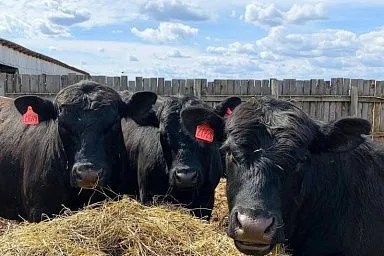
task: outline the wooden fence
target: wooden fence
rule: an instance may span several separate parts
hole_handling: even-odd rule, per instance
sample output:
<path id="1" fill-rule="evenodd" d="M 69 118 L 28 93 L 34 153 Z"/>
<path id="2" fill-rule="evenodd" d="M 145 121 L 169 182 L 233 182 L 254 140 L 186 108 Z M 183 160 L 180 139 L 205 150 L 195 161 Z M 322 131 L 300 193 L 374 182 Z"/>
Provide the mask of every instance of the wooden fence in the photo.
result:
<path id="1" fill-rule="evenodd" d="M 329 81 L 318 79 L 303 80 L 287 79 L 281 80 L 273 79 L 256 80 L 252 79 L 242 80 L 224 80 L 216 79 L 212 81 L 205 79 L 178 79 L 166 80 L 162 78 L 147 78 L 137 77 L 133 80 L 128 80 L 127 76 L 116 77 L 94 76 L 90 79 L 118 90 L 143 91 L 153 91 L 160 95 L 194 95 L 213 105 L 231 95 L 236 95 L 245 100 L 255 96 L 269 95 L 273 97 L 292 101 L 312 117 L 319 120 L 326 121 L 334 120 L 346 116 L 354 116 L 368 119 L 372 124 L 372 134 L 374 138 L 384 140 L 384 81 L 341 78 L 334 78 Z M 28 94 L 33 94 L 52 99 L 58 91 L 85 78 L 81 75 L 71 74 L 67 76 L 53 75 L 22 75 L 0 74 L 0 96 L 15 97 Z"/>

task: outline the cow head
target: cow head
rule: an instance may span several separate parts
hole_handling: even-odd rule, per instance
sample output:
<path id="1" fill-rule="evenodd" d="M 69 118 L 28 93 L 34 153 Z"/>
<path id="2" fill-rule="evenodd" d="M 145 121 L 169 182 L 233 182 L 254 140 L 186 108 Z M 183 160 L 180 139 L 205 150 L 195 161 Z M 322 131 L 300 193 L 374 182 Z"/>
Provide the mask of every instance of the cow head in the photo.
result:
<path id="1" fill-rule="evenodd" d="M 226 153 L 227 181 L 227 197 L 230 214 L 229 218 L 228 235 L 233 238 L 238 249 L 246 254 L 259 255 L 265 255 L 273 249 L 274 245 L 285 241 L 285 215 L 283 207 L 286 188 L 295 185 L 287 183 L 297 170 L 311 155 L 326 151 L 338 151 L 349 150 L 358 145 L 364 140 L 360 135 L 369 133 L 370 125 L 366 120 L 355 118 L 346 118 L 332 123 L 319 125 L 312 120 L 302 111 L 289 102 L 265 98 L 260 99 L 253 99 L 238 106 L 226 122 L 226 129 L 227 138 L 222 148 Z M 292 210 L 292 205 L 287 207 Z"/>
<path id="2" fill-rule="evenodd" d="M 169 97 L 158 111 L 160 140 L 166 163 L 168 168 L 169 182 L 174 189 L 185 190 L 198 190 L 202 185 L 206 181 L 215 186 L 218 182 L 222 174 L 222 165 L 220 161 L 219 147 L 223 137 L 223 121 L 213 108 L 207 105 L 197 98 L 189 97 Z M 199 132 L 208 131 L 212 136 L 211 140 L 200 137 L 196 132 L 198 125 L 200 128 Z M 231 108 L 232 100 L 230 99 L 223 103 L 223 107 Z M 191 111 L 183 112 L 187 109 L 196 111 Z"/>
<path id="3" fill-rule="evenodd" d="M 124 103 L 117 92 L 110 88 L 91 81 L 83 81 L 77 84 L 62 89 L 57 95 L 54 102 L 35 96 L 25 96 L 15 99 L 14 103 L 18 111 L 22 114 L 26 112 L 29 106 L 38 114 L 40 125 L 53 120 L 57 123 L 58 135 L 64 149 L 70 173 L 70 182 L 73 187 L 88 188 L 108 185 L 112 172 L 117 172 L 118 165 L 121 161 L 124 146 L 121 128 L 121 118 L 129 117 L 139 122 L 152 107 L 156 100 L 156 94 L 149 92 L 142 92 L 134 94 L 128 102 Z"/>

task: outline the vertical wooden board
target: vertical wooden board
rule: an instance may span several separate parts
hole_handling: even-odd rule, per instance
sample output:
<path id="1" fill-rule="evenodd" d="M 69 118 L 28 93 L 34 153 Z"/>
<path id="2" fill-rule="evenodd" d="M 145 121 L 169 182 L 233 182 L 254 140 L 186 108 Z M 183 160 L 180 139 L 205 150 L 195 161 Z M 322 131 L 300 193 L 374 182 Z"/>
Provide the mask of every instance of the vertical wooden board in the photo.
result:
<path id="1" fill-rule="evenodd" d="M 159 95 L 164 95 L 164 78 L 158 78 L 158 82 L 157 93 Z"/>
<path id="2" fill-rule="evenodd" d="M 21 83 L 20 92 L 25 93 L 29 93 L 30 91 L 30 75 L 23 74 L 22 76 L 21 74 Z"/>
<path id="3" fill-rule="evenodd" d="M 240 85 L 241 83 L 241 90 L 240 94 L 243 95 L 247 95 L 248 93 L 248 80 L 241 80 Z"/>
<path id="4" fill-rule="evenodd" d="M 177 79 L 172 79 L 171 82 L 171 94 L 173 95 L 177 95 L 179 92 L 179 83 Z"/>
<path id="5" fill-rule="evenodd" d="M 372 123 L 373 115 L 373 103 L 371 103 L 365 102 L 367 103 L 363 103 L 362 117 L 368 120 Z M 363 84 L 364 92 L 364 96 L 373 96 L 374 92 L 371 88 L 371 81 L 369 80 L 364 80 Z"/>
<path id="6" fill-rule="evenodd" d="M 149 91 L 151 90 L 150 79 L 148 78 L 143 78 L 143 91 Z"/>
<path id="7" fill-rule="evenodd" d="M 280 95 L 289 95 L 290 93 L 290 79 L 283 79 L 282 84 L 282 86 Z"/>
<path id="8" fill-rule="evenodd" d="M 363 96 L 364 92 L 364 81 L 362 79 L 358 79 L 357 82 L 358 93 L 359 97 L 362 96 Z M 363 114 L 362 115 L 363 111 L 363 102 L 362 104 L 359 100 L 358 105 L 358 116 L 356 116 L 361 118 Z"/>
<path id="9" fill-rule="evenodd" d="M 220 85 L 221 80 L 217 79 L 214 79 L 213 82 L 212 86 L 213 86 L 212 90 L 212 94 L 215 95 L 220 95 L 220 89 L 221 83 Z"/>
<path id="10" fill-rule="evenodd" d="M 207 85 L 207 95 L 213 95 L 214 89 L 214 82 L 208 82 Z"/>
<path id="11" fill-rule="evenodd" d="M 381 131 L 380 130 L 380 115 L 381 103 L 377 102 L 375 102 L 373 106 L 373 118 L 372 127 L 373 133 Z M 376 97 L 380 97 L 377 95 L 380 95 L 381 92 L 380 83 L 378 80 L 375 85 L 375 89 L 374 94 Z"/>
<path id="12" fill-rule="evenodd" d="M 168 80 L 166 80 L 164 86 L 164 95 L 167 96 L 172 95 L 172 81 Z"/>
<path id="13" fill-rule="evenodd" d="M 61 78 L 61 89 L 65 88 L 65 87 L 69 86 L 69 82 L 68 77 L 67 75 L 62 75 Z"/>
<path id="14" fill-rule="evenodd" d="M 21 91 L 21 88 L 22 84 L 21 75 L 17 74 L 16 75 L 15 73 L 14 78 L 15 92 L 18 93 L 22 92 Z"/>
<path id="15" fill-rule="evenodd" d="M 324 102 L 323 103 L 323 121 L 328 122 L 330 118 L 330 102 L 328 101 Z M 331 93 L 331 81 L 324 81 L 324 95 L 330 95 Z"/>
<path id="16" fill-rule="evenodd" d="M 336 81 L 336 95 L 341 96 L 342 96 L 344 84 L 344 79 L 342 78 L 337 78 Z M 336 106 L 335 117 L 336 120 L 341 118 L 342 116 L 342 109 L 343 103 L 341 102 L 336 102 Z M 338 98 L 340 98 L 339 96 Z"/>
<path id="17" fill-rule="evenodd" d="M 322 122 L 325 118 L 324 102 L 317 102 L 317 106 L 316 115 L 317 120 L 322 120 Z M 318 79 L 317 82 L 317 91 L 318 95 L 324 95 L 325 93 L 325 81 L 322 79 Z"/>
<path id="18" fill-rule="evenodd" d="M 194 84 L 195 80 L 193 79 L 187 79 L 186 82 L 186 95 L 191 96 L 195 95 L 194 94 Z"/>
<path id="19" fill-rule="evenodd" d="M 208 83 L 207 79 L 202 79 L 200 80 L 201 86 L 201 96 L 203 96 L 207 95 L 208 85 Z"/>
<path id="20" fill-rule="evenodd" d="M 13 93 L 15 92 L 14 83 L 14 78 L 13 74 L 6 74 L 7 79 L 6 80 L 6 86 L 5 86 L 7 94 L 8 93 Z"/>
<path id="21" fill-rule="evenodd" d="M 252 95 L 252 91 L 254 91 L 255 84 L 254 86 L 255 80 L 251 79 L 250 78 L 247 82 L 247 94 L 245 95 Z"/>
<path id="22" fill-rule="evenodd" d="M 378 109 L 379 115 L 378 113 L 379 118 L 378 131 L 383 132 L 384 132 L 384 99 L 381 99 L 381 103 L 379 105 Z M 379 98 L 384 98 L 384 81 L 377 81 L 376 84 L 377 92 L 376 96 L 381 97 Z M 377 95 L 378 94 L 380 95 Z"/>
<path id="23" fill-rule="evenodd" d="M 135 80 L 135 90 L 136 92 L 141 91 L 143 91 L 143 78 L 141 77 L 136 77 Z"/>
<path id="24" fill-rule="evenodd" d="M 77 77 L 75 73 L 69 73 L 68 76 L 68 83 L 69 85 L 73 85 L 73 84 L 77 83 Z"/>
<path id="25" fill-rule="evenodd" d="M 122 89 L 120 88 L 121 78 L 116 76 L 113 78 L 113 89 L 117 90 L 115 91 L 119 91 Z"/>
<path id="26" fill-rule="evenodd" d="M 262 80 L 262 82 L 261 87 L 262 85 L 261 91 L 261 95 L 271 95 L 271 87 L 270 80 L 267 80 L 266 79 Z"/>
<path id="27" fill-rule="evenodd" d="M 333 101 L 329 103 L 329 114 L 328 121 L 332 121 L 336 119 L 336 103 L 337 102 Z M 337 93 L 337 79 L 333 78 L 332 77 L 330 84 L 330 89 L 329 94 L 332 95 L 336 95 Z"/>
<path id="28" fill-rule="evenodd" d="M 297 95 L 297 83 L 296 79 L 289 79 L 289 90 L 288 95 Z"/>
<path id="29" fill-rule="evenodd" d="M 221 80 L 220 86 L 221 90 L 221 95 L 228 95 L 228 80 Z"/>
<path id="30" fill-rule="evenodd" d="M 61 87 L 61 79 L 60 75 L 48 75 L 46 78 L 46 85 L 47 83 L 46 89 L 48 93 L 58 93 Z"/>
<path id="31" fill-rule="evenodd" d="M 227 95 L 234 96 L 235 94 L 234 88 L 235 84 L 235 80 L 227 80 Z"/>
<path id="32" fill-rule="evenodd" d="M 120 89 L 121 91 L 128 90 L 128 77 L 126 76 L 121 76 L 121 80 Z"/>
<path id="33" fill-rule="evenodd" d="M 38 93 L 38 88 L 39 80 L 38 82 L 39 76 L 37 75 L 31 75 L 30 78 L 30 93 Z"/>
<path id="34" fill-rule="evenodd" d="M 302 80 L 297 80 L 296 79 L 294 88 L 295 94 L 293 95 L 301 95 L 299 96 L 303 95 L 303 91 L 304 81 Z M 304 110 L 304 103 L 303 99 L 298 101 L 297 100 L 296 104 L 300 109 Z"/>
<path id="35" fill-rule="evenodd" d="M 93 75 L 92 80 L 102 85 L 105 85 L 106 83 L 106 76 L 94 76 Z"/>
<path id="36" fill-rule="evenodd" d="M 114 77 L 107 77 L 106 84 L 106 86 L 113 88 L 114 86 Z"/>
<path id="37" fill-rule="evenodd" d="M 253 96 L 257 95 L 256 90 L 256 83 L 259 82 L 260 82 L 260 91 L 261 89 L 261 81 L 259 80 L 249 80 L 252 81 L 252 84 L 249 84 L 248 87 L 248 95 Z"/>
<path id="38" fill-rule="evenodd" d="M 184 79 L 180 79 L 178 80 L 179 86 L 179 94 L 181 95 L 185 95 L 186 91 L 186 80 Z"/>
<path id="39" fill-rule="evenodd" d="M 362 94 L 359 94 L 359 96 L 368 96 L 369 94 L 369 84 L 367 80 L 362 80 L 362 86 L 361 84 L 362 90 Z M 369 120 L 368 117 L 369 107 L 369 103 L 364 102 L 360 104 L 362 104 L 361 117 Z"/>
<path id="40" fill-rule="evenodd" d="M 194 96 L 195 96 L 202 99 L 202 97 L 206 94 L 203 94 L 202 89 L 203 91 L 202 84 L 202 79 L 195 79 L 194 82 Z"/>
<path id="41" fill-rule="evenodd" d="M 262 80 L 255 80 L 254 83 L 254 89 L 252 93 L 252 95 L 262 95 Z"/>
<path id="42" fill-rule="evenodd" d="M 347 78 L 344 78 L 343 80 L 342 95 L 344 96 L 349 95 L 349 94 L 351 79 Z M 343 102 L 342 104 L 341 102 L 342 108 L 341 113 L 341 117 L 344 117 L 349 116 L 350 110 L 349 105 L 350 107 L 350 102 Z"/>
<path id="43" fill-rule="evenodd" d="M 311 79 L 310 82 L 310 94 L 316 96 L 314 95 L 318 95 L 317 90 L 317 80 L 315 79 Z M 316 119 L 317 107 L 317 102 L 310 102 L 310 116 L 315 119 Z"/>
<path id="44" fill-rule="evenodd" d="M 47 85 L 46 81 L 47 75 L 43 74 L 42 74 L 40 75 L 39 76 L 39 93 L 46 93 L 47 91 Z"/>
<path id="45" fill-rule="evenodd" d="M 156 78 L 151 78 L 150 81 L 150 91 L 154 92 L 155 94 L 157 91 L 158 83 L 158 79 Z"/>
<path id="46" fill-rule="evenodd" d="M 6 94 L 6 80 L 7 78 L 5 73 L 0 73 L 0 96 L 5 96 Z"/>
<path id="47" fill-rule="evenodd" d="M 241 95 L 241 80 L 234 80 L 234 95 L 238 96 Z"/>
<path id="48" fill-rule="evenodd" d="M 135 81 L 128 81 L 128 91 L 133 92 L 133 93 L 136 92 L 136 85 Z"/>

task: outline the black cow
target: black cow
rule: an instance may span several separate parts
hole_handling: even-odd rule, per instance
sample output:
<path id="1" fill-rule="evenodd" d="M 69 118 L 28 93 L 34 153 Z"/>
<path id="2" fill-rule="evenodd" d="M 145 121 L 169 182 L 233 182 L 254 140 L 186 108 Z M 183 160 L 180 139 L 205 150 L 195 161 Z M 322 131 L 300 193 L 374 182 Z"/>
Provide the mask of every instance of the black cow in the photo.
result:
<path id="1" fill-rule="evenodd" d="M 160 198 L 167 202 L 181 204 L 191 209 L 195 216 L 210 218 L 214 200 L 214 191 L 222 175 L 222 165 L 219 148 L 221 146 L 223 131 L 222 124 L 223 120 L 221 116 L 225 114 L 224 110 L 240 103 L 240 98 L 232 97 L 225 100 L 214 109 L 196 97 L 170 97 L 165 99 L 159 99 L 164 102 L 154 107 L 158 108 L 157 112 L 158 128 L 154 126 L 139 126 L 133 121 L 122 121 L 123 135 L 135 134 L 132 136 L 125 136 L 125 143 L 131 165 L 128 172 L 137 173 L 138 185 L 138 194 L 141 202 L 146 204 Z M 187 133 L 180 119 L 180 112 L 191 106 L 198 106 L 208 111 L 209 115 L 192 117 L 210 126 L 214 134 L 212 142 L 195 139 L 195 133 Z"/>
<path id="2" fill-rule="evenodd" d="M 354 118 L 345 118 L 327 123 L 320 123 L 311 119 L 300 109 L 289 102 L 267 98 L 251 100 L 238 106 L 226 122 L 227 139 L 222 147 L 227 153 L 227 194 L 230 213 L 229 220 L 228 235 L 233 238 L 238 249 L 244 253 L 255 255 L 265 255 L 278 243 L 286 243 L 295 255 L 326 256 L 334 255 L 353 256 L 375 256 L 384 255 L 384 175 L 384 148 L 367 137 L 371 128 L 370 123 L 364 119 Z M 187 119 L 198 111 L 190 109 L 184 115 Z"/>
<path id="3" fill-rule="evenodd" d="M 81 206 L 89 200 L 88 196 L 78 196 L 80 188 L 99 188 L 111 185 L 121 176 L 120 172 L 124 167 L 124 158 L 126 154 L 121 127 L 121 117 L 130 117 L 140 123 L 140 118 L 149 111 L 156 100 L 156 94 L 146 92 L 134 94 L 129 102 L 124 103 L 118 93 L 112 89 L 90 81 L 83 81 L 77 84 L 66 87 L 57 94 L 54 102 L 35 96 L 24 96 L 16 99 L 2 98 L 0 104 L 0 216 L 16 220 L 20 216 L 31 221 L 40 221 L 43 214 L 50 215 L 59 213 L 63 205 L 76 208 Z M 27 125 L 21 121 L 25 119 L 19 114 L 25 114 L 30 106 L 32 111 L 38 114 L 39 125 Z M 136 182 L 132 180 L 132 188 Z M 28 120 L 33 121 L 33 117 Z"/>

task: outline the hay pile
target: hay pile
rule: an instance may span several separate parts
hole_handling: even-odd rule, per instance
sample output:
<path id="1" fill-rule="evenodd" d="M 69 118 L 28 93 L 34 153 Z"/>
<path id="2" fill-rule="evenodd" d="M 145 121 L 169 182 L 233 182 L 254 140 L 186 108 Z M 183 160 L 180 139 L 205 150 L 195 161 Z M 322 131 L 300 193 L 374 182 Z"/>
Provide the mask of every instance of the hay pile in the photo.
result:
<path id="1" fill-rule="evenodd" d="M 212 225 L 193 218 L 181 210 L 171 209 L 167 207 L 145 207 L 127 197 L 118 202 L 106 203 L 92 209 L 86 209 L 67 217 L 59 217 L 51 221 L 46 221 L 36 224 L 22 223 L 16 227 L 10 227 L 0 238 L 0 255 L 211 255 L 240 255 L 233 245 L 232 241 Z"/>

